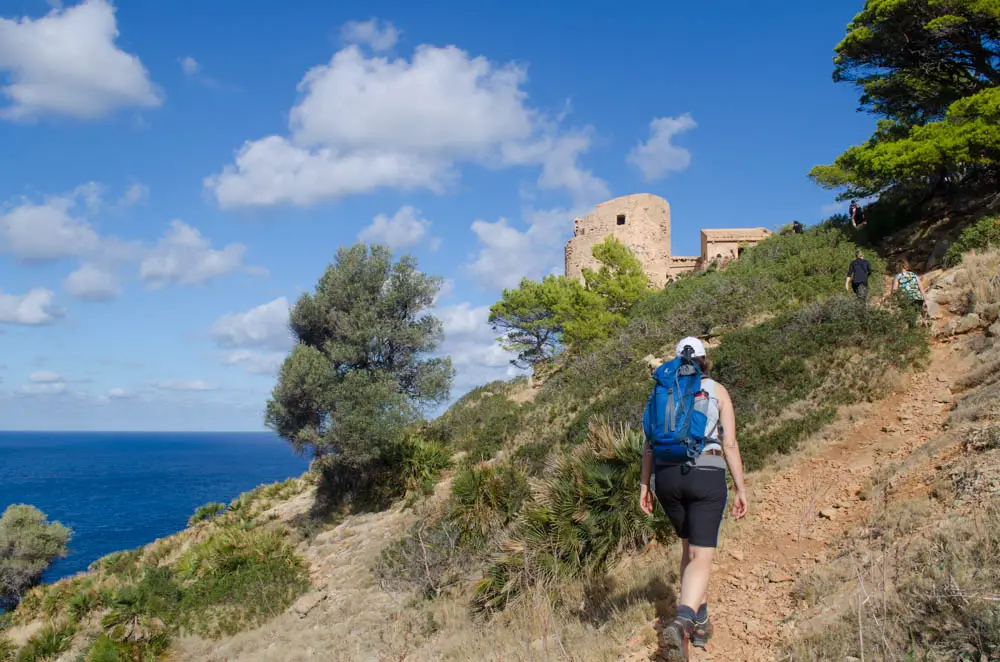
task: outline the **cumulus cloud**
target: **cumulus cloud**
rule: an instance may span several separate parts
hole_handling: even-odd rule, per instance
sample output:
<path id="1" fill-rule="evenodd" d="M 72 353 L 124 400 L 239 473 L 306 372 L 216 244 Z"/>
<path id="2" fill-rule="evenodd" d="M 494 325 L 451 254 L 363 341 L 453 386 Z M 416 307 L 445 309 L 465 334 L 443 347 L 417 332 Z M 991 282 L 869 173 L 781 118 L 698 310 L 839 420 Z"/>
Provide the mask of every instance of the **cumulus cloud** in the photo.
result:
<path id="1" fill-rule="evenodd" d="M 84 214 L 100 205 L 96 185 L 83 186 L 68 195 L 50 197 L 40 204 L 24 201 L 6 213 L 0 213 L 0 249 L 23 261 L 43 261 L 94 254 L 102 248 L 101 237 L 83 214 L 73 213 L 80 210 Z"/>
<path id="2" fill-rule="evenodd" d="M 478 251 L 464 268 L 483 285 L 492 289 L 515 288 L 523 277 L 537 279 L 547 274 L 561 271 L 563 247 L 572 230 L 572 219 L 576 216 L 582 214 L 584 210 L 537 210 L 529 209 L 524 212 L 524 223 L 514 226 L 508 219 L 502 218 L 494 222 L 477 220 L 472 223 L 472 230 L 481 245 Z"/>
<path id="3" fill-rule="evenodd" d="M 243 367 L 248 373 L 258 375 L 276 375 L 286 355 L 279 352 L 262 352 L 244 349 L 237 349 L 222 353 L 222 362 L 226 365 Z"/>
<path id="4" fill-rule="evenodd" d="M 178 220 L 174 220 L 164 237 L 160 239 L 155 247 L 149 250 L 139 264 L 139 275 L 151 288 L 159 288 L 171 284 L 199 284 L 242 268 L 245 246 L 236 243 L 230 244 L 220 250 L 211 248 L 211 242 L 196 229 Z"/>
<path id="5" fill-rule="evenodd" d="M 126 190 L 119 202 L 119 207 L 129 207 L 144 203 L 149 199 L 150 190 L 148 186 L 138 183 L 134 183 Z"/>
<path id="6" fill-rule="evenodd" d="M 135 394 L 125 389 L 116 387 L 109 390 L 106 397 L 110 399 L 129 399 L 135 397 Z"/>
<path id="7" fill-rule="evenodd" d="M 464 391 L 475 385 L 512 376 L 519 372 L 509 364 L 514 355 L 503 350 L 496 341 L 494 333 L 488 323 L 489 306 L 474 306 L 467 301 L 456 305 L 440 307 L 433 312 L 443 324 L 445 337 L 440 352 L 451 357 L 456 373 L 455 385 L 456 391 Z"/>
<path id="8" fill-rule="evenodd" d="M 161 390 L 191 392 L 201 392 L 218 390 L 218 387 L 209 384 L 201 380 L 192 380 L 190 381 L 163 381 L 155 382 L 151 385 Z"/>
<path id="9" fill-rule="evenodd" d="M 44 384 L 65 382 L 62 376 L 53 371 L 47 370 L 41 370 L 33 373 L 29 376 L 29 381 L 33 383 Z"/>
<path id="10" fill-rule="evenodd" d="M 186 76 L 193 77 L 197 75 L 201 70 L 201 66 L 196 59 L 190 56 L 186 56 L 179 59 L 179 61 L 182 71 Z"/>
<path id="11" fill-rule="evenodd" d="M 391 218 L 381 213 L 373 219 L 373 223 L 362 230 L 358 235 L 359 240 L 370 243 L 383 244 L 394 250 L 405 248 L 417 244 L 425 237 L 430 227 L 430 222 L 420 216 L 420 212 L 408 205 L 401 208 Z"/>
<path id="12" fill-rule="evenodd" d="M 639 169 L 646 181 L 663 178 L 671 172 L 683 171 L 690 165 L 691 155 L 689 151 L 673 144 L 674 137 L 687 131 L 694 129 L 697 125 L 689 113 L 676 117 L 666 117 L 654 119 L 650 125 L 650 138 L 645 142 L 640 142 L 630 153 L 627 158 L 628 162 Z"/>
<path id="13" fill-rule="evenodd" d="M 25 395 L 44 396 L 61 395 L 67 393 L 68 389 L 68 385 L 64 382 L 54 382 L 50 383 L 33 383 L 22 386 L 18 389 L 20 393 Z"/>
<path id="14" fill-rule="evenodd" d="M 7 73 L 10 83 L 1 89 L 10 104 L 0 109 L 0 117 L 12 120 L 28 120 L 47 115 L 63 115 L 86 119 L 98 118 L 124 107 L 156 107 L 162 103 L 162 98 L 149 79 L 148 72 L 137 57 L 118 48 L 115 43 L 118 33 L 113 5 L 107 0 L 85 0 L 75 6 L 63 9 L 58 6 L 42 18 L 0 19 L 0 70 Z"/>
<path id="15" fill-rule="evenodd" d="M 400 31 L 391 23 L 373 18 L 367 21 L 350 21 L 341 28 L 341 38 L 345 43 L 354 44 L 366 44 L 375 52 L 390 50 L 398 41 Z"/>
<path id="16" fill-rule="evenodd" d="M 539 185 L 545 188 L 567 188 L 576 197 L 586 190 L 606 193 L 605 183 L 580 168 L 578 158 L 590 145 L 587 131 L 561 137 L 557 125 L 527 103 L 525 69 L 514 65 L 498 65 L 454 47 L 418 46 L 410 60 L 367 55 L 355 44 L 336 52 L 328 63 L 309 70 L 299 85 L 301 97 L 290 113 L 288 137 L 273 135 L 243 144 L 232 163 L 204 182 L 222 208 L 284 204 L 308 205 L 324 200 L 388 188 L 440 192 L 457 178 L 457 165 L 470 162 L 493 168 L 530 165 L 542 166 Z"/>
<path id="17" fill-rule="evenodd" d="M 0 291 L 0 324 L 36 326 L 53 323 L 60 315 L 54 305 L 54 292 L 43 288 L 34 288 L 22 295 L 6 294 Z"/>
<path id="18" fill-rule="evenodd" d="M 241 313 L 234 313 L 223 315 L 212 325 L 211 334 L 221 346 L 233 348 L 258 348 L 285 351 L 293 346 L 294 340 L 289 327 L 289 303 L 285 297 L 284 296 Z"/>
<path id="19" fill-rule="evenodd" d="M 83 301 L 109 301 L 121 294 L 121 288 L 115 275 L 106 269 L 90 264 L 84 264 L 78 269 L 71 273 L 63 282 L 64 289 L 72 296 Z"/>

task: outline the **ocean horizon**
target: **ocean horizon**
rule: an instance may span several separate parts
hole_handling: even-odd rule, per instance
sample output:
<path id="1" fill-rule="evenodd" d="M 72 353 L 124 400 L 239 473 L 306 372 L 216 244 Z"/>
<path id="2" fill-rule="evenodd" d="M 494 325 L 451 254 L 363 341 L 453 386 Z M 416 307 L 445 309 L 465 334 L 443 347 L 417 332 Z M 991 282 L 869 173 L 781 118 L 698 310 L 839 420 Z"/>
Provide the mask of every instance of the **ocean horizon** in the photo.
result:
<path id="1" fill-rule="evenodd" d="M 25 503 L 41 509 L 51 521 L 59 521 L 73 530 L 69 555 L 54 562 L 42 580 L 49 583 L 85 570 L 92 562 L 112 552 L 133 549 L 184 529 L 197 506 L 213 501 L 228 503 L 240 494 L 258 486 L 301 475 L 308 469 L 308 459 L 295 455 L 287 443 L 271 432 L 65 431 L 0 431 L 0 512 L 12 504 Z"/>

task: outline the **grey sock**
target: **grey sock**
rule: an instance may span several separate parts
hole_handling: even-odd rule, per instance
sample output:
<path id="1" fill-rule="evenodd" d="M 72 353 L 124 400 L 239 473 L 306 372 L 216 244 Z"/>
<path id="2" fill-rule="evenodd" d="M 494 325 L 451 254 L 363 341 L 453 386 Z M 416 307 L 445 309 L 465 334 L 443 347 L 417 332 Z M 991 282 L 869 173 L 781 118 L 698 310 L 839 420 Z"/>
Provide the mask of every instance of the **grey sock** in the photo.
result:
<path id="1" fill-rule="evenodd" d="M 707 621 L 709 617 L 708 612 L 708 607 L 707 603 L 701 605 L 697 612 L 695 621 L 699 623 L 703 623 Z"/>
<path id="2" fill-rule="evenodd" d="M 676 618 L 681 619 L 685 619 L 694 623 L 696 616 L 695 610 L 685 605 L 679 605 L 676 614 Z"/>

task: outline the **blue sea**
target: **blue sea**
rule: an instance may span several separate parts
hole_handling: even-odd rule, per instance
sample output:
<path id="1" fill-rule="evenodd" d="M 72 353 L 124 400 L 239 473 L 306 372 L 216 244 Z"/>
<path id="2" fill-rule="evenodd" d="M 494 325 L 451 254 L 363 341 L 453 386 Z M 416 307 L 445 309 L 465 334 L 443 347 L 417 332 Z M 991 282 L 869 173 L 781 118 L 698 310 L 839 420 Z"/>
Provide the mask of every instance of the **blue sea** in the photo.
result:
<path id="1" fill-rule="evenodd" d="M 135 548 L 183 529 L 196 507 L 211 501 L 229 503 L 234 497 L 257 486 L 300 475 L 308 468 L 307 460 L 294 455 L 287 443 L 271 433 L 138 433 L 0 432 L 0 511 L 15 503 L 32 504 L 73 530 L 69 556 L 55 561 L 43 579 L 50 582 L 86 569 L 91 562 L 111 552 Z"/>

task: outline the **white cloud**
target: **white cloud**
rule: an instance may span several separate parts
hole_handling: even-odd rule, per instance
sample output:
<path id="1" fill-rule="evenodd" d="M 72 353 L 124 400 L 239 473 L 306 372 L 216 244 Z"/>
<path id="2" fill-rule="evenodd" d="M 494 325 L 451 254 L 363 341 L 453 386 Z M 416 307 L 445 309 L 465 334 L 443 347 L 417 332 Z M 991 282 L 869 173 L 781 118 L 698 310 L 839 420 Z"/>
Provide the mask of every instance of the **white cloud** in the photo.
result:
<path id="1" fill-rule="evenodd" d="M 568 189 L 576 198 L 607 193 L 606 184 L 578 166 L 578 156 L 590 146 L 588 131 L 559 136 L 557 125 L 527 103 L 525 69 L 514 65 L 498 65 L 452 46 L 441 48 L 421 44 L 409 60 L 365 55 L 358 46 L 349 46 L 334 54 L 329 63 L 312 68 L 298 85 L 302 96 L 290 113 L 289 137 L 274 135 L 244 143 L 233 163 L 204 181 L 222 208 L 284 204 L 306 205 L 333 198 L 372 192 L 381 188 L 443 190 L 457 178 L 457 164 L 474 163 L 493 168 L 532 165 L 542 166 L 539 187 Z"/>
<path id="2" fill-rule="evenodd" d="M 22 260 L 33 261 L 52 260 L 92 253 L 98 249 L 101 242 L 98 234 L 86 219 L 70 214 L 78 205 L 80 194 L 75 192 L 69 195 L 49 198 L 43 204 L 36 204 L 26 201 L 5 214 L 0 214 L 0 249 Z"/>
<path id="3" fill-rule="evenodd" d="M 383 244 L 394 250 L 405 248 L 419 243 L 426 235 L 430 227 L 430 222 L 420 216 L 420 212 L 409 205 L 400 208 L 392 218 L 380 213 L 373 219 L 373 223 L 362 230 L 358 235 L 359 240 L 371 243 Z"/>
<path id="4" fill-rule="evenodd" d="M 341 28 L 341 38 L 345 43 L 354 44 L 367 44 L 375 52 L 390 50 L 398 41 L 400 31 L 391 23 L 373 18 L 367 21 L 350 21 Z"/>
<path id="5" fill-rule="evenodd" d="M 220 250 L 212 248 L 209 240 L 203 237 L 198 230 L 178 220 L 173 220 L 166 235 L 161 238 L 155 247 L 149 250 L 139 264 L 139 275 L 150 287 L 157 288 L 170 284 L 199 284 L 244 267 L 243 262 L 245 247 L 241 244 L 230 244 Z"/>
<path id="6" fill-rule="evenodd" d="M 524 213 L 527 227 L 523 230 L 514 226 L 504 217 L 494 223 L 476 219 L 471 228 L 482 246 L 465 268 L 485 286 L 495 289 L 516 287 L 523 277 L 537 279 L 547 274 L 561 271 L 560 267 L 564 243 L 571 233 L 573 217 L 581 214 L 582 210 L 529 210 Z"/>
<path id="7" fill-rule="evenodd" d="M 259 348 L 283 351 L 290 349 L 295 342 L 289 327 L 289 304 L 286 298 L 282 297 L 240 313 L 228 314 L 221 317 L 213 324 L 210 332 L 220 346 L 234 348 Z"/>
<path id="8" fill-rule="evenodd" d="M 244 349 L 237 349 L 222 353 L 222 362 L 227 365 L 234 366 L 241 366 L 249 373 L 259 375 L 276 375 L 286 356 L 283 352 L 261 352 Z"/>
<path id="9" fill-rule="evenodd" d="M 102 117 L 121 107 L 157 107 L 163 102 L 138 57 L 120 50 L 115 44 L 118 33 L 114 8 L 108 0 L 86 0 L 68 9 L 55 8 L 42 18 L 0 19 L 0 71 L 7 71 L 10 83 L 1 90 L 11 103 L 0 110 L 0 118 L 19 120 L 33 119 L 45 115 L 66 115 L 84 119 Z"/>
<path id="10" fill-rule="evenodd" d="M 443 324 L 445 337 L 440 353 L 451 357 L 456 373 L 455 386 L 457 391 L 465 391 L 471 386 L 509 377 L 520 373 L 509 364 L 514 355 L 503 350 L 496 341 L 495 336 L 488 322 L 489 306 L 474 306 L 467 301 L 456 305 L 437 308 L 433 312 Z"/>
<path id="11" fill-rule="evenodd" d="M 138 183 L 134 183 L 125 192 L 119 202 L 119 207 L 130 207 L 148 201 L 150 190 L 148 186 Z"/>
<path id="12" fill-rule="evenodd" d="M 197 75 L 201 70 L 201 66 L 196 59 L 190 56 L 186 56 L 179 59 L 179 61 L 182 71 L 186 76 L 193 77 Z"/>
<path id="13" fill-rule="evenodd" d="M 208 384 L 201 380 L 192 380 L 190 381 L 165 381 L 155 382 L 151 385 L 162 390 L 194 392 L 200 392 L 218 390 L 218 387 Z"/>
<path id="14" fill-rule="evenodd" d="M 688 150 L 674 145 L 672 141 L 675 136 L 695 128 L 697 125 L 689 113 L 676 117 L 666 117 L 654 119 L 650 125 L 650 139 L 644 143 L 640 142 L 629 154 L 627 158 L 628 162 L 639 169 L 646 181 L 663 178 L 670 172 L 682 171 L 688 167 L 692 157 Z"/>
<path id="15" fill-rule="evenodd" d="M 33 395 L 40 396 L 65 394 L 69 388 L 65 382 L 55 382 L 53 383 L 34 383 L 21 386 L 19 392 L 26 395 Z"/>
<path id="16" fill-rule="evenodd" d="M 40 384 L 61 383 L 66 382 L 59 374 L 49 370 L 42 370 L 32 373 L 29 377 L 29 382 Z"/>
<path id="17" fill-rule="evenodd" d="M 59 312 L 54 308 L 54 292 L 43 288 L 33 288 L 23 295 L 6 294 L 0 291 L 0 323 L 35 326 L 53 323 L 59 316 Z"/>
<path id="18" fill-rule="evenodd" d="M 106 397 L 110 399 L 129 399 L 135 397 L 135 394 L 125 389 L 116 387 L 109 390 Z"/>
<path id="19" fill-rule="evenodd" d="M 65 279 L 63 285 L 66 291 L 72 296 L 78 299 L 88 301 L 109 301 L 121 294 L 121 288 L 114 274 L 104 268 L 90 264 L 84 264 Z"/>

